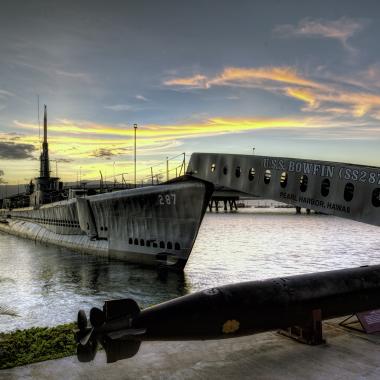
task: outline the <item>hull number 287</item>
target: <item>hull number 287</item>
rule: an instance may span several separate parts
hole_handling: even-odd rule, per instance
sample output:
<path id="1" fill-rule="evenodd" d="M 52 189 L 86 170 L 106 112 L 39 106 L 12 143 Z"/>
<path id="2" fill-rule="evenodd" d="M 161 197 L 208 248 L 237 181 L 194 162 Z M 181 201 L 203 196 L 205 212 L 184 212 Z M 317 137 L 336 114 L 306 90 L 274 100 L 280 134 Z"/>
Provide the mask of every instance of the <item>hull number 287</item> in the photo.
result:
<path id="1" fill-rule="evenodd" d="M 158 194 L 158 200 L 160 205 L 175 205 L 176 203 L 176 194 L 174 193 L 171 193 L 167 194 Z"/>

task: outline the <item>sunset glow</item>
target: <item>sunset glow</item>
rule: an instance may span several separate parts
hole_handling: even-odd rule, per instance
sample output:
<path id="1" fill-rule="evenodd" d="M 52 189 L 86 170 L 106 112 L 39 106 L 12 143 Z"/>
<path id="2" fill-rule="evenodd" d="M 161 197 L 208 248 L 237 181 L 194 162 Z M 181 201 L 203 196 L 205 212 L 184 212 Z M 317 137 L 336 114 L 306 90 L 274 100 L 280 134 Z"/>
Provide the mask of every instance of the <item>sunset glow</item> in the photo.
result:
<path id="1" fill-rule="evenodd" d="M 158 5 L 145 7 L 135 4 L 115 5 L 98 20 L 97 10 L 88 10 L 88 18 L 82 20 L 80 12 L 45 4 L 43 15 L 37 8 L 25 4 L 25 13 L 10 5 L 0 15 L 1 70 L 3 78 L 0 82 L 0 170 L 5 173 L 0 179 L 10 184 L 23 183 L 38 173 L 38 161 L 41 144 L 41 131 L 38 121 L 37 94 L 41 105 L 48 104 L 48 136 L 52 170 L 56 168 L 63 181 L 76 181 L 79 170 L 84 178 L 99 178 L 99 170 L 113 176 L 114 172 L 133 172 L 134 123 L 137 123 L 137 162 L 140 180 L 149 172 L 151 166 L 164 167 L 166 158 L 199 151 L 251 154 L 253 146 L 257 155 L 282 155 L 379 165 L 376 144 L 380 143 L 378 134 L 380 115 L 380 60 L 377 47 L 378 11 L 354 4 L 344 12 L 331 16 L 327 3 L 310 6 L 307 12 L 291 4 L 286 11 L 277 9 L 281 5 L 271 4 L 263 5 L 261 17 L 254 4 L 246 3 L 238 8 L 231 3 L 221 7 L 206 7 L 199 13 L 194 6 L 180 7 L 174 3 L 163 14 Z M 145 22 L 140 24 L 135 16 L 143 9 Z M 180 30 L 173 24 L 174 20 L 182 20 Z"/>

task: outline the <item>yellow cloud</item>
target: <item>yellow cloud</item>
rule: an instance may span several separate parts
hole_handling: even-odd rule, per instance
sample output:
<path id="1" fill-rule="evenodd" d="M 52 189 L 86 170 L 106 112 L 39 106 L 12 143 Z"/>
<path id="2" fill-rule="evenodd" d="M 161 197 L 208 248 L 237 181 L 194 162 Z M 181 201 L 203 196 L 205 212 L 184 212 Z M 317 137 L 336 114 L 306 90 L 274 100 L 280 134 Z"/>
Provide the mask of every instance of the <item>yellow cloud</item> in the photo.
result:
<path id="1" fill-rule="evenodd" d="M 92 122 L 61 120 L 48 126 L 50 156 L 52 161 L 58 160 L 59 175 L 64 181 L 75 180 L 80 166 L 83 179 L 88 180 L 98 177 L 100 169 L 107 176 L 113 175 L 114 168 L 116 173 L 126 172 L 133 173 L 133 162 L 132 157 L 134 142 L 132 136 L 134 132 L 132 126 L 96 124 Z M 286 117 L 282 118 L 258 117 L 212 117 L 198 122 L 177 124 L 152 124 L 139 126 L 138 133 L 138 178 L 145 178 L 150 172 L 149 166 L 155 166 L 155 173 L 165 172 L 164 158 L 169 154 L 177 154 L 185 139 L 225 134 L 240 133 L 262 129 L 285 129 L 289 130 L 331 127 L 331 119 L 323 117 Z M 22 179 L 38 175 L 38 161 L 29 161 L 24 165 L 18 165 L 16 170 L 8 171 L 6 180 L 15 183 L 17 179 L 12 180 L 12 176 Z M 39 149 L 40 145 L 38 137 L 38 126 L 30 123 L 17 122 L 16 127 L 28 133 L 27 135 L 18 135 L 18 142 L 34 144 Z M 0 137 L 5 141 L 11 141 L 15 136 L 2 133 Z M 38 149 L 34 157 L 38 159 Z M 157 161 L 163 164 L 157 167 Z M 53 163 L 51 169 L 56 170 Z M 334 122 L 334 127 L 339 126 Z"/>
<path id="2" fill-rule="evenodd" d="M 313 108 L 319 105 L 317 101 L 317 96 L 311 91 L 307 89 L 303 88 L 296 88 L 290 87 L 285 89 L 286 94 L 291 97 L 293 97 L 306 103 L 312 108 Z"/>
<path id="3" fill-rule="evenodd" d="M 202 136 L 211 134 L 228 133 L 239 131 L 244 131 L 252 129 L 274 127 L 297 127 L 303 122 L 296 118 L 249 118 L 245 119 L 239 118 L 211 118 L 200 122 L 189 124 L 149 124 L 139 126 L 137 134 L 139 141 L 143 144 L 153 141 L 167 141 L 177 137 L 181 139 L 196 136 Z M 134 130 L 129 126 L 122 127 L 111 125 L 98 125 L 91 122 L 83 122 L 77 123 L 74 120 L 70 123 L 48 125 L 49 142 L 55 144 L 64 139 L 65 143 L 70 144 L 78 142 L 81 145 L 94 144 L 110 145 L 122 142 L 128 146 L 133 144 Z M 38 125 L 14 121 L 15 125 L 22 129 L 38 131 Z M 38 140 L 37 137 L 28 136 L 28 140 L 32 139 L 36 144 Z"/>
<path id="4" fill-rule="evenodd" d="M 155 150 L 159 147 L 165 146 L 165 150 L 180 145 L 179 141 L 189 138 L 250 131 L 251 130 L 267 128 L 295 128 L 310 127 L 310 119 L 306 118 L 222 118 L 214 117 L 196 123 L 174 124 L 152 124 L 140 126 L 138 130 L 138 143 L 141 154 Z M 63 124 L 53 124 L 48 126 L 49 144 L 52 153 L 66 155 L 69 150 L 72 157 L 87 157 L 100 149 L 112 150 L 114 155 L 122 154 L 133 148 L 134 141 L 132 137 L 134 132 L 132 128 L 109 125 L 98 125 L 91 122 L 82 122 L 78 123 L 67 121 Z M 33 144 L 38 147 L 40 142 L 36 133 L 23 136 L 21 141 Z M 38 131 L 38 125 L 28 123 L 14 122 L 20 129 Z"/>

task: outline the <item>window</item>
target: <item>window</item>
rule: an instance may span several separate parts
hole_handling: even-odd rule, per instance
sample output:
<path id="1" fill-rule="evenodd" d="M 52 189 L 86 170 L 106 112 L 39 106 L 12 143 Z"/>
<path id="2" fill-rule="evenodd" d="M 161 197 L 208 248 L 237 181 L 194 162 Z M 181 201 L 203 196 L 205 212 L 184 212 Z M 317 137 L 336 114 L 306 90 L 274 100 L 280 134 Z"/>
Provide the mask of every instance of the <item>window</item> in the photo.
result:
<path id="1" fill-rule="evenodd" d="M 264 182 L 265 184 L 269 184 L 271 179 L 271 172 L 270 170 L 266 170 L 264 174 Z"/>
<path id="2" fill-rule="evenodd" d="M 175 250 L 180 250 L 180 245 L 177 241 L 175 244 Z"/>
<path id="3" fill-rule="evenodd" d="M 353 199 L 354 189 L 354 185 L 351 183 L 347 183 L 344 190 L 344 197 L 345 201 L 349 202 Z"/>
<path id="4" fill-rule="evenodd" d="M 284 188 L 287 186 L 288 178 L 288 173 L 286 172 L 282 172 L 280 179 L 280 185 L 283 189 Z"/>
<path id="5" fill-rule="evenodd" d="M 172 249 L 172 242 L 167 242 L 167 249 Z"/>
<path id="6" fill-rule="evenodd" d="M 223 169 L 223 174 L 226 175 L 227 175 L 228 171 L 227 167 L 225 166 Z"/>
<path id="7" fill-rule="evenodd" d="M 330 180 L 326 178 L 322 181 L 321 186 L 321 194 L 324 198 L 325 197 L 329 194 L 330 184 Z"/>
<path id="8" fill-rule="evenodd" d="M 129 244 L 133 244 L 133 239 L 131 238 L 129 238 Z"/>
<path id="9" fill-rule="evenodd" d="M 307 175 L 302 175 L 300 178 L 300 190 L 301 192 L 305 192 L 307 189 L 308 182 L 308 178 Z"/>
<path id="10" fill-rule="evenodd" d="M 235 171 L 235 175 L 238 179 L 239 178 L 241 174 L 241 170 L 240 166 L 237 166 Z"/>
<path id="11" fill-rule="evenodd" d="M 253 168 L 252 167 L 249 171 L 248 177 L 249 181 L 252 181 L 254 179 L 255 175 L 255 169 Z"/>
<path id="12" fill-rule="evenodd" d="M 143 246 L 145 245 L 145 243 L 143 239 L 140 239 L 140 245 Z"/>
<path id="13" fill-rule="evenodd" d="M 135 238 L 134 241 L 134 245 L 138 245 L 139 243 L 137 238 Z"/>
<path id="14" fill-rule="evenodd" d="M 162 241 L 160 241 L 160 248 L 165 248 L 165 243 Z"/>
<path id="15" fill-rule="evenodd" d="M 380 207 L 380 188 L 375 188 L 372 193 L 372 205 L 375 207 Z"/>
<path id="16" fill-rule="evenodd" d="M 211 166 L 211 172 L 214 172 L 216 168 L 216 164 L 214 162 Z"/>

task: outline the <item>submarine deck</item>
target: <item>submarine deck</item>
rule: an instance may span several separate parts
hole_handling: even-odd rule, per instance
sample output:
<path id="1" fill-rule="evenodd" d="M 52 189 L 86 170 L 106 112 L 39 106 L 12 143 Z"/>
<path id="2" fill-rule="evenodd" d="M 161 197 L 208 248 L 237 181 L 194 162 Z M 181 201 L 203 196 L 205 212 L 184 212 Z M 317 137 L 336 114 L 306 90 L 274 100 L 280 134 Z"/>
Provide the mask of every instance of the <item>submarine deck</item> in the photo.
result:
<path id="1" fill-rule="evenodd" d="M 216 341 L 166 342 L 143 342 L 140 351 L 135 357 L 106 365 L 104 351 L 98 354 L 93 363 L 79 363 L 76 357 L 48 361 L 0 371 L 0 379 L 106 379 L 253 379 L 380 379 L 380 334 L 369 335 L 344 328 L 338 324 L 343 318 L 323 322 L 324 333 L 327 343 L 319 346 L 310 346 L 299 343 L 273 332 Z"/>

